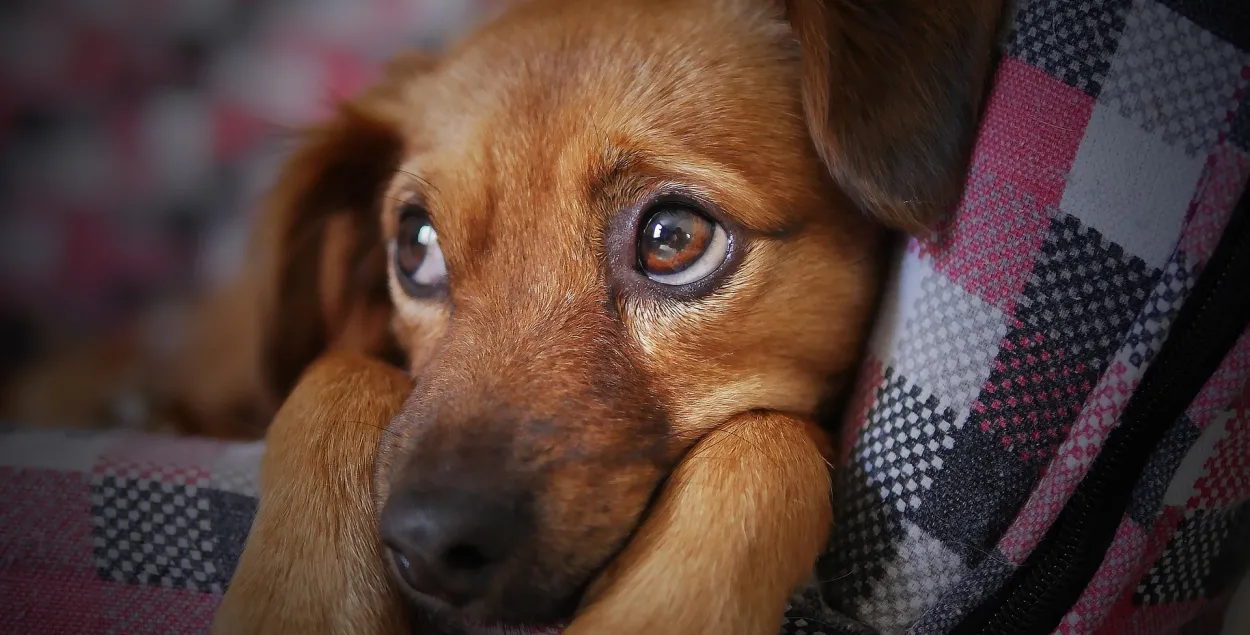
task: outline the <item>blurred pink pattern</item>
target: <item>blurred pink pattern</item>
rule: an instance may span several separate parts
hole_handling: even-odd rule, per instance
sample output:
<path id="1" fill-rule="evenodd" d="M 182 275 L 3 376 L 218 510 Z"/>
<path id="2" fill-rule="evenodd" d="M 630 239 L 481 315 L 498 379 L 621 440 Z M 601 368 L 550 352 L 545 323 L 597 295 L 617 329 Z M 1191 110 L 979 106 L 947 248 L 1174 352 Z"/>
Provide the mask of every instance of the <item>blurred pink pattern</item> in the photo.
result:
<path id="1" fill-rule="evenodd" d="M 471 26 L 501 3 L 497 0 L 9 0 L 0 8 L 0 310 L 59 332 L 91 332 L 113 324 L 155 297 L 194 290 L 228 275 L 237 264 L 247 222 L 289 142 L 291 129 L 322 116 L 335 98 L 348 95 L 368 82 L 380 63 L 403 47 L 435 47 Z"/>

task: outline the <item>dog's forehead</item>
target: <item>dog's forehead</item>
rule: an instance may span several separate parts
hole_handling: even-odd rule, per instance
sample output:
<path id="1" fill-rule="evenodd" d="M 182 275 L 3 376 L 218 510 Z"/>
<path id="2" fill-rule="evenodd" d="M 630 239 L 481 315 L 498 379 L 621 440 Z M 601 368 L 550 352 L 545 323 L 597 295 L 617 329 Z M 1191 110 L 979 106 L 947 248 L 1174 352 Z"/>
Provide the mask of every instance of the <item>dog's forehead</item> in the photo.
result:
<path id="1" fill-rule="evenodd" d="M 415 109 L 410 156 L 404 169 L 420 175 L 433 189 L 431 208 L 449 243 L 445 248 L 449 261 L 458 259 L 457 251 L 472 252 L 478 260 L 501 241 L 528 239 L 527 244 L 509 245 L 508 251 L 583 252 L 596 248 L 590 237 L 603 223 L 588 199 L 597 179 L 630 152 L 712 174 L 720 184 L 749 181 L 756 174 L 802 172 L 811 166 L 794 73 L 796 54 L 787 25 L 763 3 L 737 2 L 536 2 L 502 18 L 452 50 L 431 74 L 412 83 L 411 99 Z M 534 244 L 535 227 L 545 227 L 547 244 Z"/>

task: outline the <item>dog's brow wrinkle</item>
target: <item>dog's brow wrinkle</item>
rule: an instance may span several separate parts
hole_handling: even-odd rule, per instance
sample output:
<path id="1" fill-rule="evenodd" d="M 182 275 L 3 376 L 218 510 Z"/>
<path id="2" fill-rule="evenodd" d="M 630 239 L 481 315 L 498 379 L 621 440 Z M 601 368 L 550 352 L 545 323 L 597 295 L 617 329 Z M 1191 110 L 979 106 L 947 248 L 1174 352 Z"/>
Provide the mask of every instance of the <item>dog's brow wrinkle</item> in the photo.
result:
<path id="1" fill-rule="evenodd" d="M 601 159 L 592 170 L 588 178 L 588 193 L 591 200 L 601 198 L 604 193 L 620 183 L 639 159 L 637 151 L 611 147 L 603 152 Z"/>

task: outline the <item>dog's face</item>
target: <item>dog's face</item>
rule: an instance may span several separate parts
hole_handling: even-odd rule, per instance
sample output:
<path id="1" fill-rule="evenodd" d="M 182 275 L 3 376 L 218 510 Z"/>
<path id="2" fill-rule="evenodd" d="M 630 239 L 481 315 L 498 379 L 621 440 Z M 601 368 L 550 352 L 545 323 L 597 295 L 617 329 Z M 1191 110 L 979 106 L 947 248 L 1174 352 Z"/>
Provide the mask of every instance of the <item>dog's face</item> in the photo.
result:
<path id="1" fill-rule="evenodd" d="M 401 168 L 385 191 L 382 221 L 397 338 L 409 350 L 418 387 L 391 429 L 391 501 L 446 496 L 491 498 L 474 504 L 511 535 L 465 537 L 465 558 L 491 559 L 489 581 L 442 571 L 414 584 L 455 604 L 510 619 L 552 618 L 568 610 L 588 577 L 624 543 L 662 479 L 699 435 L 735 414 L 757 409 L 809 413 L 854 357 L 875 290 L 877 231 L 840 199 L 807 134 L 787 24 L 757 7 L 709 12 L 694 4 L 654 11 L 578 3 L 558 8 L 537 7 L 490 27 L 407 87 L 414 107 Z"/>
<path id="2" fill-rule="evenodd" d="M 273 358 L 302 360 L 327 331 L 352 334 L 386 314 L 417 384 L 385 438 L 379 474 L 383 535 L 394 552 L 396 574 L 420 602 L 471 619 L 540 622 L 568 616 L 588 582 L 626 542 L 664 478 L 699 436 L 737 414 L 763 409 L 811 416 L 855 361 L 877 291 L 884 218 L 899 226 L 920 226 L 949 196 L 966 142 L 917 144 L 927 160 L 952 165 L 920 168 L 855 147 L 875 140 L 892 146 L 910 135 L 907 96 L 892 96 L 878 113 L 854 99 L 839 120 L 840 87 L 826 85 L 836 69 L 804 67 L 803 59 L 828 55 L 826 15 L 768 2 L 708 2 L 536 2 L 514 10 L 435 62 L 413 57 L 396 64 L 383 84 L 350 106 L 293 160 L 278 194 L 291 253 L 319 253 L 320 304 L 336 315 L 274 342 Z M 359 292 L 324 282 L 354 271 L 370 287 Z M 978 86 L 960 87 L 959 108 L 977 101 Z M 345 236 L 365 238 L 337 251 L 324 247 Z M 293 239 L 315 227 L 318 249 Z M 846 81 L 876 82 L 845 68 Z M 907 202 L 920 190 L 926 203 Z"/>

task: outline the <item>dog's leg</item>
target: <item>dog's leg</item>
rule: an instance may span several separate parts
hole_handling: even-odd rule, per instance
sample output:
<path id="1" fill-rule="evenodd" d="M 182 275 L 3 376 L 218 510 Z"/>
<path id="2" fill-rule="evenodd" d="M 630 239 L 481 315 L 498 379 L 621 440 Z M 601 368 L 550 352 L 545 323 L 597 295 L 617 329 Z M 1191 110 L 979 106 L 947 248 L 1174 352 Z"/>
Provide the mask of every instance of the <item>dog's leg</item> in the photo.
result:
<path id="1" fill-rule="evenodd" d="M 261 473 L 261 498 L 257 516 L 235 574 L 217 614 L 212 631 L 215 635 L 270 634 L 281 635 L 388 635 L 406 632 L 402 604 L 384 569 L 376 529 L 373 475 L 378 438 L 412 387 L 405 375 L 380 363 L 359 357 L 331 354 L 310 367 L 279 412 L 268 432 Z"/>
<path id="2" fill-rule="evenodd" d="M 788 595 L 808 576 L 826 540 L 832 519 L 829 469 L 821 451 L 825 446 L 825 434 L 805 420 L 778 413 L 751 413 L 736 418 L 702 438 L 675 470 L 637 534 L 590 591 L 589 600 L 564 635 L 664 634 L 776 635 Z"/>

